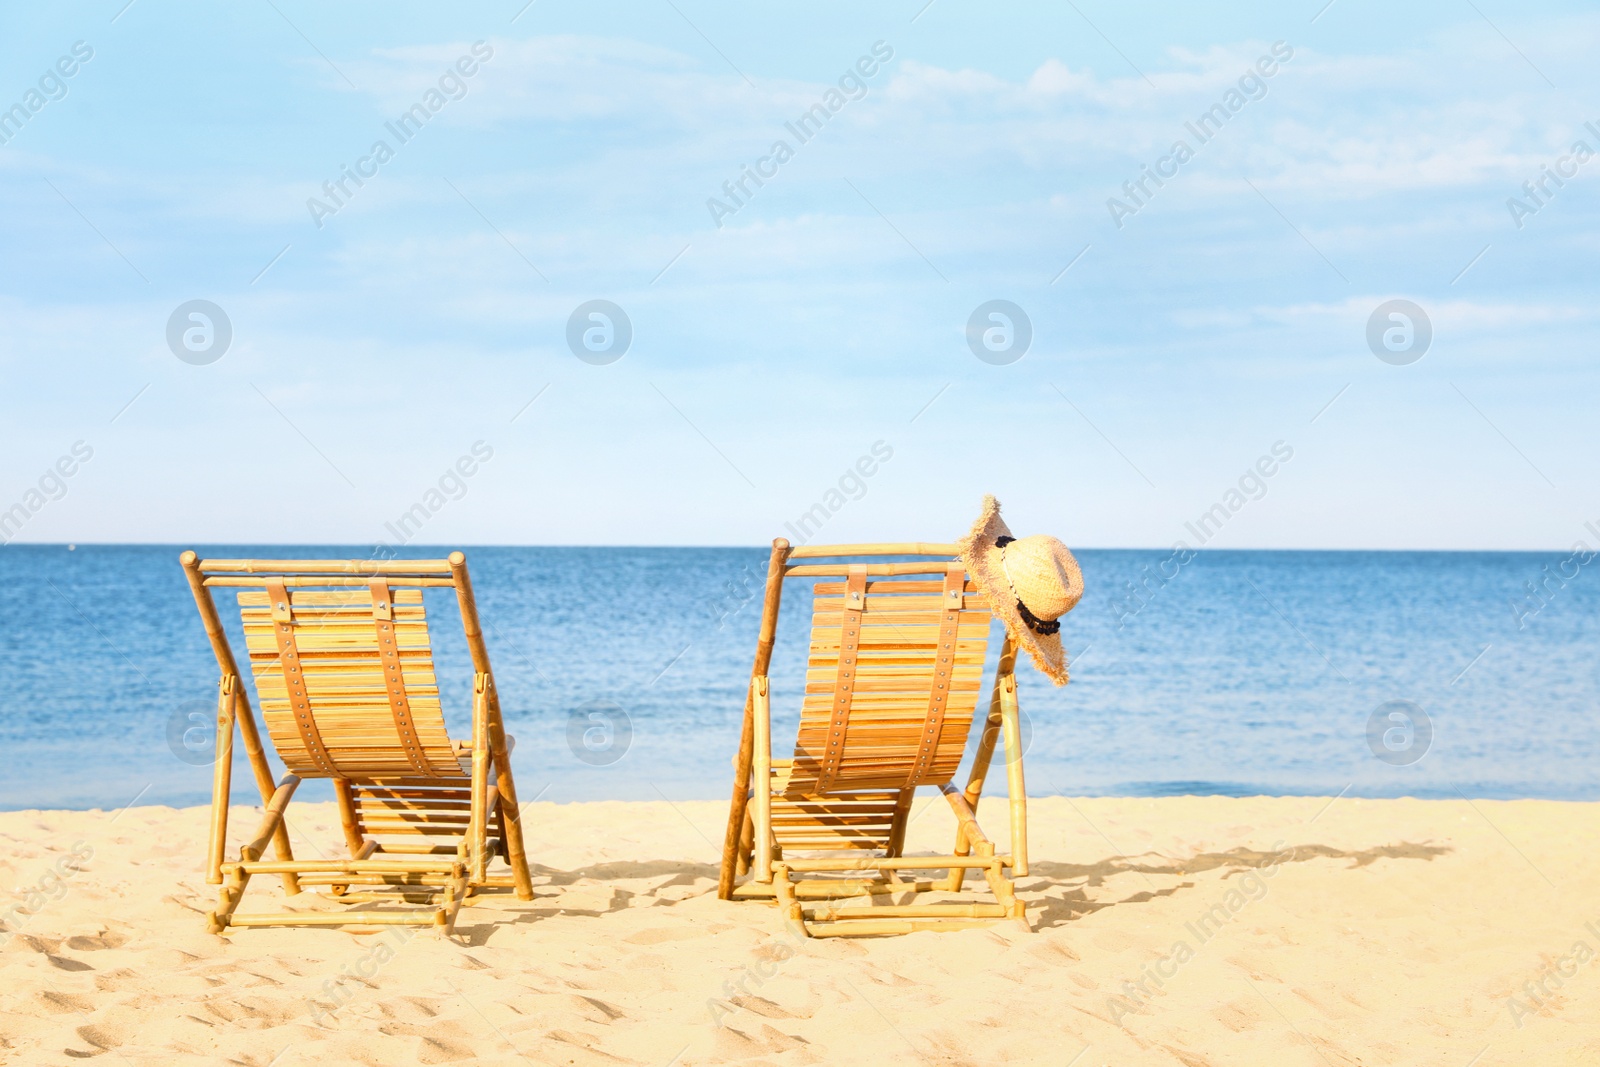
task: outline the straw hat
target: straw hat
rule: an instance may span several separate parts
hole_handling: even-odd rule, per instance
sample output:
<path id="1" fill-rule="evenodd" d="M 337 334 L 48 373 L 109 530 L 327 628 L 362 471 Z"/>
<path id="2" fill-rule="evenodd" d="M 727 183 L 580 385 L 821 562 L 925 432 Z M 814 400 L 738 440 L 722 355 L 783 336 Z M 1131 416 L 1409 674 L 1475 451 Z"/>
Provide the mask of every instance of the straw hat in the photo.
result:
<path id="1" fill-rule="evenodd" d="M 985 495 L 981 513 L 966 537 L 957 541 L 961 557 L 976 584 L 989 600 L 994 614 L 1001 619 L 1015 645 L 1028 651 L 1036 667 L 1060 686 L 1069 681 L 1065 652 L 1060 641 L 1058 620 L 1080 601 L 1085 587 L 1079 565 L 1065 544 L 1045 534 L 1016 539 L 1000 516 L 1000 505 L 992 495 Z"/>

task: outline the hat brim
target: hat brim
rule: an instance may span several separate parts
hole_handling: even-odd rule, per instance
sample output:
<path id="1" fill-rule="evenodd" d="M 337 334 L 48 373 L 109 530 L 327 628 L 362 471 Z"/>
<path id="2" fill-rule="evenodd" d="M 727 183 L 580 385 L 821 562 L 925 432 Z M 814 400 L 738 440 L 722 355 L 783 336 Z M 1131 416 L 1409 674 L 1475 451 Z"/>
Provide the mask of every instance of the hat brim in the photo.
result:
<path id="1" fill-rule="evenodd" d="M 991 495 L 986 495 L 978 518 L 967 535 L 956 542 L 969 574 L 989 601 L 993 614 L 1001 620 L 1014 645 L 1027 651 L 1036 668 L 1060 687 L 1069 682 L 1067 656 L 1058 634 L 1040 635 L 1027 626 L 1018 610 L 1017 599 L 1004 573 L 1001 549 L 996 544 L 997 538 L 1013 536 L 1000 515 L 998 501 Z"/>

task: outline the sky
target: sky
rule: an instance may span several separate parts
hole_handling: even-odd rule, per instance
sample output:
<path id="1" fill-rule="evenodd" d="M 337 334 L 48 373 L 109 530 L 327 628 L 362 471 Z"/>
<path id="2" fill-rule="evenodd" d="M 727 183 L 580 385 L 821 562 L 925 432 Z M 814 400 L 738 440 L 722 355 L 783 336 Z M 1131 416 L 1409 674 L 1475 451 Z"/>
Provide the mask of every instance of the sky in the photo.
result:
<path id="1" fill-rule="evenodd" d="M 1600 153 L 1599 15 L 1577 3 L 1331 3 L 803 4 L 784 9 L 683 0 L 630 3 L 338 4 L 267 0 L 230 5 L 117 0 L 0 10 L 0 534 L 40 542 L 755 545 L 777 536 L 821 542 L 954 539 L 993 492 L 1016 533 L 1049 532 L 1082 547 L 1198 546 L 1190 526 L 1215 508 L 1205 547 L 1555 549 L 1600 538 L 1595 340 Z"/>

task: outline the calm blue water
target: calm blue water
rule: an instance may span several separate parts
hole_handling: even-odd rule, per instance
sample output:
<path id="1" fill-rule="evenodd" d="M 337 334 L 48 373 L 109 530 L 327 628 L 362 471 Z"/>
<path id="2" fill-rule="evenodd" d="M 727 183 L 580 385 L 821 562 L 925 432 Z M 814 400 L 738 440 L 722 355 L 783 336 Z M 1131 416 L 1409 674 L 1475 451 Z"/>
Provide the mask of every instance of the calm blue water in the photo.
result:
<path id="1" fill-rule="evenodd" d="M 1032 731 L 1026 762 L 1031 794 L 1320 794 L 1600 798 L 1600 564 L 1585 568 L 1520 628 L 1509 603 L 1563 556 L 1519 553 L 1208 552 L 1195 559 L 1129 617 L 1124 584 L 1165 559 L 1166 552 L 1081 551 L 1089 594 L 1062 627 L 1075 662 L 1073 684 L 1057 691 L 1029 667 L 1021 669 L 1021 701 Z M 478 548 L 467 551 L 515 749 L 521 794 L 552 800 L 725 798 L 759 614 L 765 549 Z M 217 672 L 172 546 L 8 546 L 0 550 L 0 808 L 121 806 L 142 793 L 141 803 L 195 804 L 209 799 L 210 768 L 203 760 Z M 804 649 L 809 582 L 790 581 L 774 667 L 777 748 L 792 742 Z M 428 594 L 451 731 L 465 737 L 470 674 L 452 593 Z M 1431 721 L 1432 736 L 1384 717 L 1376 727 L 1380 749 L 1400 764 L 1374 756 L 1368 722 L 1381 704 L 1411 700 Z M 348 557 L 350 547 L 196 546 L 204 556 Z M 218 600 L 242 655 L 232 598 Z M 242 759 L 234 780 L 246 797 L 251 783 Z"/>

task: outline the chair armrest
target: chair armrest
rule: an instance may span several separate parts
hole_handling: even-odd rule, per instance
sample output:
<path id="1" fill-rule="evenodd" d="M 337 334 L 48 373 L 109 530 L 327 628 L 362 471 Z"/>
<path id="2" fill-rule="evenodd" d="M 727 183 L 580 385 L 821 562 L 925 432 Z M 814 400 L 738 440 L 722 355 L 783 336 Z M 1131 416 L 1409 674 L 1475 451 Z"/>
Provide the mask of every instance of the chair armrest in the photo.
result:
<path id="1" fill-rule="evenodd" d="M 451 743 L 454 754 L 459 758 L 469 758 L 474 748 L 472 740 L 452 740 Z M 514 750 L 516 742 L 515 736 L 508 733 L 505 736 L 507 753 L 510 754 Z"/>

